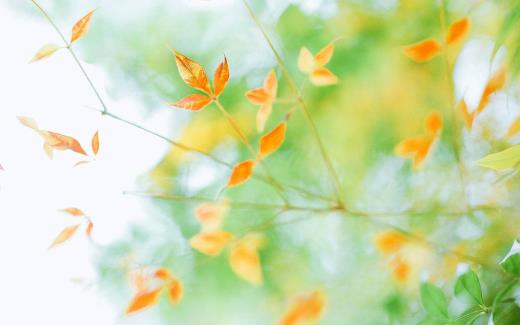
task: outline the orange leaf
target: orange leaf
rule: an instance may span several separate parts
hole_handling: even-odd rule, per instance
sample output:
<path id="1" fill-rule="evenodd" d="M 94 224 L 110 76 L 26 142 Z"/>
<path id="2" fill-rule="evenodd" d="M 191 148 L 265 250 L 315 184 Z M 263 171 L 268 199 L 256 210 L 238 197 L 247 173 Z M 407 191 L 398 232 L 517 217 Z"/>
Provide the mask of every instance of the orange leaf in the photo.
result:
<path id="1" fill-rule="evenodd" d="M 182 284 L 179 280 L 175 279 L 171 279 L 173 280 L 170 280 L 168 284 L 167 283 L 168 296 L 171 303 L 174 304 L 178 303 L 182 298 L 183 294 L 183 288 Z"/>
<path id="2" fill-rule="evenodd" d="M 270 97 L 270 95 L 266 92 L 264 88 L 258 88 L 251 90 L 247 91 L 245 95 L 249 101 L 253 104 L 261 105 L 269 101 Z"/>
<path id="3" fill-rule="evenodd" d="M 92 16 L 94 12 L 94 10 L 92 10 L 82 18 L 76 22 L 72 29 L 71 39 L 70 42 L 71 44 L 85 35 L 88 31 L 91 21 Z"/>
<path id="4" fill-rule="evenodd" d="M 281 320 L 280 325 L 302 325 L 307 324 L 318 320 L 323 312 L 326 302 L 325 297 L 322 292 L 318 291 L 313 291 L 311 293 L 297 297 L 293 303 L 289 308 Z"/>
<path id="5" fill-rule="evenodd" d="M 86 233 L 88 237 L 91 237 L 92 235 L 93 228 L 94 226 L 92 222 L 90 221 L 89 221 L 86 229 Z"/>
<path id="6" fill-rule="evenodd" d="M 132 300 L 128 306 L 126 312 L 128 314 L 147 308 L 157 303 L 161 290 L 160 288 L 149 291 L 139 292 Z"/>
<path id="7" fill-rule="evenodd" d="M 209 82 L 206 73 L 204 69 L 201 65 L 187 57 L 176 51 L 174 51 L 175 56 L 176 60 L 176 64 L 180 75 L 184 82 L 189 86 L 202 91 L 211 96 L 211 91 Z"/>
<path id="8" fill-rule="evenodd" d="M 441 48 L 439 44 L 436 40 L 432 39 L 428 39 L 411 45 L 404 48 L 403 51 L 405 55 L 414 60 L 420 62 L 427 61 L 429 60 L 439 53 Z"/>
<path id="9" fill-rule="evenodd" d="M 195 214 L 196 218 L 202 226 L 204 232 L 212 232 L 220 229 L 224 219 L 229 210 L 229 203 L 226 199 L 219 202 L 204 203 L 198 206 L 195 210 Z"/>
<path id="10" fill-rule="evenodd" d="M 38 50 L 38 51 L 31 60 L 30 63 L 44 59 L 49 57 L 61 48 L 57 45 L 53 44 L 47 44 Z"/>
<path id="11" fill-rule="evenodd" d="M 478 105 L 476 111 L 475 109 L 475 114 L 479 114 L 484 110 L 488 103 L 491 96 L 496 92 L 504 87 L 506 80 L 507 76 L 505 68 L 502 68 L 496 72 L 488 81 L 486 85 Z"/>
<path id="12" fill-rule="evenodd" d="M 375 239 L 375 244 L 378 250 L 385 254 L 389 254 L 397 252 L 398 250 L 408 242 L 408 239 L 402 234 L 396 231 L 392 230 L 388 230 L 378 234 Z"/>
<path id="13" fill-rule="evenodd" d="M 276 76 L 276 74 L 274 70 L 270 70 L 264 81 L 263 87 L 267 94 L 269 94 L 271 102 L 274 101 L 277 95 L 278 83 Z"/>
<path id="14" fill-rule="evenodd" d="M 169 270 L 163 267 L 157 269 L 154 274 L 155 277 L 162 280 L 169 280 L 173 277 L 172 276 Z"/>
<path id="15" fill-rule="evenodd" d="M 408 279 L 411 272 L 411 267 L 409 263 L 405 261 L 400 257 L 399 257 L 392 261 L 393 273 L 392 273 L 395 279 L 400 282 L 404 282 Z"/>
<path id="16" fill-rule="evenodd" d="M 217 231 L 209 233 L 200 233 L 196 235 L 190 239 L 190 245 L 195 249 L 204 254 L 211 256 L 216 256 L 220 254 L 222 250 L 225 246 L 232 238 L 232 234 L 228 232 L 222 231 Z"/>
<path id="17" fill-rule="evenodd" d="M 47 144 L 54 149 L 61 150 L 70 150 L 83 155 L 87 155 L 86 153 L 77 140 L 72 137 L 53 132 L 49 131 L 45 131 L 48 135 L 46 139 Z"/>
<path id="18" fill-rule="evenodd" d="M 330 43 L 318 52 L 315 56 L 315 62 L 317 66 L 323 66 L 330 62 L 331 59 L 334 51 L 334 44 Z"/>
<path id="19" fill-rule="evenodd" d="M 75 225 L 73 226 L 67 227 L 60 232 L 60 233 L 55 239 L 49 248 L 51 248 L 64 242 L 70 239 L 78 229 L 79 225 Z"/>
<path id="20" fill-rule="evenodd" d="M 227 59 L 224 55 L 224 60 L 217 68 L 214 75 L 213 84 L 214 92 L 214 96 L 217 97 L 221 94 L 225 87 L 229 79 L 229 68 L 227 60 Z"/>
<path id="21" fill-rule="evenodd" d="M 186 97 L 174 103 L 171 103 L 170 106 L 178 107 L 181 108 L 194 111 L 197 111 L 203 108 L 209 104 L 212 100 L 211 98 L 205 95 L 199 94 L 194 94 Z"/>
<path id="22" fill-rule="evenodd" d="M 429 136 L 436 136 L 442 128 L 443 123 L 442 116 L 439 112 L 433 111 L 426 117 L 425 126 L 426 131 Z"/>
<path id="23" fill-rule="evenodd" d="M 261 106 L 257 114 L 256 124 L 258 132 L 262 132 L 269 117 L 271 113 L 272 109 L 272 105 L 276 98 L 278 85 L 277 79 L 274 70 L 271 70 L 268 74 L 264 80 L 263 87 L 251 90 L 250 90 L 245 94 L 249 101 L 253 104 L 259 105 Z"/>
<path id="24" fill-rule="evenodd" d="M 229 259 L 230 265 L 235 274 L 244 280 L 256 286 L 261 285 L 262 283 L 262 272 L 260 262 L 260 258 L 257 251 L 263 244 L 263 237 L 258 234 L 248 234 L 231 248 Z"/>
<path id="25" fill-rule="evenodd" d="M 464 17 L 460 19 L 451 24 L 447 33 L 446 38 L 446 43 L 449 45 L 453 44 L 461 40 L 467 33 L 470 25 L 468 17 Z"/>
<path id="26" fill-rule="evenodd" d="M 282 122 L 270 132 L 262 137 L 260 140 L 260 147 L 259 158 L 263 158 L 279 149 L 283 143 L 285 138 L 287 122 Z"/>
<path id="27" fill-rule="evenodd" d="M 474 120 L 474 113 L 470 113 L 464 99 L 463 99 L 459 102 L 458 106 L 466 127 L 471 130 Z"/>
<path id="28" fill-rule="evenodd" d="M 249 179 L 253 172 L 256 162 L 253 160 L 247 160 L 234 166 L 230 177 L 226 186 L 231 187 L 236 186 L 244 182 Z"/>
<path id="29" fill-rule="evenodd" d="M 315 58 L 312 54 L 307 48 L 303 47 L 302 47 L 299 54 L 298 61 L 298 66 L 299 70 L 307 74 L 311 73 L 315 68 L 316 66 Z"/>
<path id="30" fill-rule="evenodd" d="M 311 83 L 317 86 L 326 86 L 335 84 L 338 82 L 338 78 L 331 71 L 326 68 L 322 67 L 318 68 L 316 68 L 310 75 L 309 79 Z"/>
<path id="31" fill-rule="evenodd" d="M 507 133 L 506 137 L 509 138 L 511 138 L 518 134 L 520 131 L 520 118 L 517 118 L 512 124 L 508 130 Z"/>
<path id="32" fill-rule="evenodd" d="M 258 111 L 256 117 L 256 127 L 258 132 L 262 132 L 265 128 L 268 119 L 272 112 L 272 104 L 268 103 L 269 104 L 262 105 Z"/>
<path id="33" fill-rule="evenodd" d="M 97 154 L 99 150 L 99 134 L 97 130 L 93 137 L 91 141 L 91 145 L 94 155 L 98 155 Z"/>
<path id="34" fill-rule="evenodd" d="M 84 212 L 81 210 L 77 208 L 73 207 L 68 207 L 70 208 L 66 208 L 59 211 L 61 211 L 73 216 L 85 216 Z"/>

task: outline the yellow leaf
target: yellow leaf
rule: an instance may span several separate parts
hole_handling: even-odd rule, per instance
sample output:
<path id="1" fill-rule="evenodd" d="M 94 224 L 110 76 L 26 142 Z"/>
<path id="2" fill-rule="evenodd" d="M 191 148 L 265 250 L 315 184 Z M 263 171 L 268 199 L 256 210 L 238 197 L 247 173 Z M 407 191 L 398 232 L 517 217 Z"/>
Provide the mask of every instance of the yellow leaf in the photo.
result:
<path id="1" fill-rule="evenodd" d="M 461 40 L 467 33 L 470 25 L 468 17 L 464 17 L 451 24 L 450 26 L 446 36 L 446 44 L 450 45 L 455 43 Z"/>
<path id="2" fill-rule="evenodd" d="M 214 92 L 214 96 L 217 97 L 221 94 L 225 87 L 229 79 L 229 68 L 227 60 L 227 59 L 224 55 L 224 60 L 217 68 L 214 75 L 213 84 Z"/>
<path id="3" fill-rule="evenodd" d="M 515 145 L 505 150 L 485 156 L 485 157 L 477 161 L 476 164 L 480 166 L 496 170 L 503 170 L 513 168 L 517 166 L 520 162 L 520 145 Z"/>
<path id="4" fill-rule="evenodd" d="M 298 66 L 300 70 L 308 75 L 311 83 L 317 86 L 326 86 L 335 84 L 338 82 L 338 78 L 331 71 L 323 66 L 331 60 L 334 50 L 334 45 L 330 43 L 322 49 L 314 57 L 312 54 L 307 48 L 303 47 L 300 51 L 298 62 Z"/>
<path id="5" fill-rule="evenodd" d="M 49 44 L 45 45 L 39 50 L 38 51 L 31 60 L 30 63 L 44 59 L 49 57 L 54 53 L 61 48 L 60 46 L 53 44 Z"/>
<path id="6" fill-rule="evenodd" d="M 272 105 L 270 104 L 266 104 L 261 106 L 257 113 L 256 118 L 256 127 L 258 132 L 262 132 L 265 128 L 268 119 L 272 112 Z"/>
<path id="7" fill-rule="evenodd" d="M 312 54 L 307 48 L 303 47 L 302 47 L 299 54 L 298 61 L 298 66 L 299 70 L 307 74 L 311 73 L 314 69 L 316 65 L 314 56 Z"/>
<path id="8" fill-rule="evenodd" d="M 506 136 L 507 138 L 511 138 L 518 134 L 520 131 L 520 117 L 514 121 L 508 130 Z"/>
<path id="9" fill-rule="evenodd" d="M 310 75 L 309 79 L 311 83 L 317 86 L 324 86 L 336 84 L 338 82 L 338 78 L 331 71 L 326 68 L 322 67 L 318 68 L 316 68 Z"/>
<path id="10" fill-rule="evenodd" d="M 216 256 L 220 254 L 222 250 L 225 246 L 232 238 L 232 234 L 228 232 L 224 231 L 217 231 L 209 233 L 200 233 L 196 235 L 190 239 L 190 244 L 193 248 L 206 255 L 212 256 Z"/>
<path id="11" fill-rule="evenodd" d="M 78 229 L 79 225 L 75 225 L 73 226 L 67 227 L 60 232 L 60 233 L 55 239 L 49 248 L 51 248 L 64 242 L 70 239 Z"/>
<path id="12" fill-rule="evenodd" d="M 88 32 L 92 17 L 93 14 L 95 10 L 92 10 L 79 20 L 76 22 L 72 29 L 72 32 L 70 42 L 71 44 L 81 38 Z"/>
<path id="13" fill-rule="evenodd" d="M 403 247 L 409 240 L 402 234 L 396 231 L 392 230 L 388 230 L 378 234 L 375 239 L 375 244 L 378 250 L 384 254 L 388 254 L 395 253 Z"/>
<path id="14" fill-rule="evenodd" d="M 474 117 L 476 115 L 472 112 L 470 113 L 464 99 L 463 99 L 459 102 L 458 106 L 466 127 L 471 130 L 474 121 Z"/>
<path id="15" fill-rule="evenodd" d="M 266 77 L 262 86 L 264 87 L 250 90 L 245 94 L 247 98 L 251 103 L 256 105 L 260 105 L 260 108 L 257 114 L 256 124 L 258 132 L 262 132 L 269 117 L 272 111 L 272 105 L 276 98 L 278 85 L 277 79 L 274 70 L 271 70 Z"/>
<path id="16" fill-rule="evenodd" d="M 315 62 L 317 66 L 323 66 L 327 64 L 331 60 L 334 50 L 334 44 L 330 43 L 318 52 L 315 57 Z"/>
<path id="17" fill-rule="evenodd" d="M 284 315 L 281 320 L 280 325 L 302 325 L 317 321 L 321 316 L 323 312 L 326 302 L 324 294 L 321 292 L 316 290 L 308 294 L 302 295 L 296 298 Z"/>
<path id="18" fill-rule="evenodd" d="M 253 160 L 247 160 L 238 164 L 233 167 L 231 175 L 227 183 L 227 187 L 231 187 L 239 185 L 249 179 L 253 172 L 256 162 Z"/>
<path id="19" fill-rule="evenodd" d="M 229 210 L 229 202 L 226 200 L 222 200 L 218 202 L 212 202 L 204 203 L 198 206 L 195 210 L 195 214 L 196 218 L 202 226 L 202 232 L 212 232 L 220 229 L 222 225 L 224 218 L 227 214 Z"/>
<path id="20" fill-rule="evenodd" d="M 409 277 L 411 272 L 411 268 L 410 264 L 401 257 L 397 257 L 396 259 L 392 260 L 391 265 L 393 269 L 392 276 L 399 282 L 405 282 L 407 281 Z"/>
<path id="21" fill-rule="evenodd" d="M 229 260 L 230 265 L 235 274 L 244 280 L 256 286 L 261 285 L 262 283 L 262 273 L 259 254 L 258 256 L 258 249 L 263 245 L 264 239 L 260 234 L 253 233 L 245 236 L 235 244 L 233 246 L 230 251 Z"/>
<path id="22" fill-rule="evenodd" d="M 410 58 L 416 61 L 421 62 L 427 61 L 435 56 L 440 53 L 440 49 L 441 49 L 440 45 L 436 40 L 432 39 L 428 39 L 408 46 L 403 49 L 404 54 Z"/>
<path id="23" fill-rule="evenodd" d="M 186 97 L 174 103 L 171 103 L 170 106 L 181 108 L 189 110 L 196 111 L 200 110 L 209 104 L 212 100 L 211 98 L 205 95 L 199 94 L 194 94 Z"/>
<path id="24" fill-rule="evenodd" d="M 154 305 L 157 303 L 161 290 L 161 288 L 137 293 L 127 307 L 126 314 L 128 314 L 139 311 Z"/>
<path id="25" fill-rule="evenodd" d="M 61 210 L 60 211 L 64 212 L 72 216 L 85 216 L 84 212 L 81 210 L 77 208 L 73 207 L 69 207 Z"/>
<path id="26" fill-rule="evenodd" d="M 287 122 L 282 122 L 270 132 L 262 137 L 260 140 L 260 145 L 259 158 L 263 158 L 279 149 L 283 143 L 285 138 Z"/>
<path id="27" fill-rule="evenodd" d="M 176 64 L 180 75 L 183 80 L 187 85 L 191 87 L 202 91 L 208 95 L 212 96 L 209 82 L 206 73 L 204 69 L 201 65 L 187 57 L 176 51 L 174 51 L 175 56 L 176 60 Z"/>
<path id="28" fill-rule="evenodd" d="M 94 155 L 98 155 L 97 154 L 99 150 L 99 134 L 97 130 L 93 137 L 91 141 L 91 145 Z"/>

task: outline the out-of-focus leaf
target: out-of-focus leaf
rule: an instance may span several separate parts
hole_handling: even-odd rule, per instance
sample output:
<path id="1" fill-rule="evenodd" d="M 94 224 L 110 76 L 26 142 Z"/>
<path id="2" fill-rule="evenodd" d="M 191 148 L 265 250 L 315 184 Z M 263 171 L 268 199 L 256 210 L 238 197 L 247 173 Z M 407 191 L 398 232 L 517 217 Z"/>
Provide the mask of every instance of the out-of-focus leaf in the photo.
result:
<path id="1" fill-rule="evenodd" d="M 227 187 L 231 187 L 239 185 L 246 181 L 250 178 L 253 173 L 254 168 L 257 162 L 253 160 L 247 160 L 234 166 L 232 170 L 231 175 L 227 183 Z"/>
<path id="2" fill-rule="evenodd" d="M 245 236 L 232 246 L 229 257 L 229 262 L 232 269 L 239 277 L 253 285 L 257 286 L 261 285 L 263 280 L 260 259 L 258 253 L 258 249 L 262 247 L 264 243 L 264 238 L 261 234 L 253 233 Z"/>
<path id="3" fill-rule="evenodd" d="M 418 62 L 423 62 L 427 61 L 431 59 L 435 56 L 440 53 L 441 48 L 439 43 L 434 39 L 426 39 L 428 40 L 421 41 L 417 43 L 407 46 L 403 49 L 403 53 L 410 58 Z"/>
<path id="4" fill-rule="evenodd" d="M 478 105 L 476 111 L 475 109 L 475 114 L 480 114 L 486 107 L 488 103 L 491 96 L 496 92 L 501 89 L 505 86 L 507 76 L 507 72 L 505 68 L 501 68 L 489 79 L 482 94 Z"/>
<path id="5" fill-rule="evenodd" d="M 510 9 L 502 22 L 501 26 L 495 38 L 495 45 L 493 51 L 493 57 L 498 50 L 503 44 L 512 31 L 518 31 L 518 26 L 520 26 L 520 3 L 515 5 Z"/>
<path id="6" fill-rule="evenodd" d="M 174 103 L 171 103 L 170 106 L 181 108 L 194 111 L 197 111 L 202 109 L 210 103 L 211 103 L 212 99 L 209 97 L 205 95 L 199 94 L 192 94 Z"/>
<path id="7" fill-rule="evenodd" d="M 202 232 L 194 236 L 190 239 L 190 244 L 193 248 L 206 255 L 213 256 L 218 256 L 221 252 L 227 243 L 231 240 L 233 236 L 231 233 L 224 231 L 215 231 L 206 233 Z"/>
<path id="8" fill-rule="evenodd" d="M 508 253 L 500 263 L 500 264 L 505 271 L 512 274 L 516 276 L 520 276 L 520 243 L 517 241 L 515 241 L 512 247 Z"/>
<path id="9" fill-rule="evenodd" d="M 307 324 L 310 322 L 316 322 L 321 316 L 324 310 L 326 302 L 324 294 L 320 291 L 316 290 L 308 294 L 302 295 L 296 298 L 283 316 L 280 322 L 280 325 L 296 325 Z"/>
<path id="10" fill-rule="evenodd" d="M 322 49 L 314 56 L 312 54 L 306 47 L 302 47 L 298 58 L 298 66 L 299 70 L 308 75 L 311 83 L 317 86 L 326 86 L 336 84 L 339 80 L 331 71 L 324 67 L 331 60 L 334 50 L 334 45 L 330 43 Z"/>
<path id="11" fill-rule="evenodd" d="M 258 132 L 262 132 L 264 130 L 266 122 L 271 114 L 273 102 L 275 101 L 277 94 L 278 84 L 275 72 L 271 70 L 266 77 L 263 84 L 262 88 L 253 89 L 246 92 L 245 96 L 251 103 L 256 105 L 260 105 L 260 108 L 257 114 L 256 126 Z"/>
<path id="12" fill-rule="evenodd" d="M 168 297 L 171 303 L 174 304 L 178 303 L 182 298 L 183 294 L 183 288 L 182 283 L 178 280 L 174 278 L 173 278 L 166 284 L 166 288 L 168 293 Z"/>
<path id="13" fill-rule="evenodd" d="M 379 251 L 380 251 L 384 254 L 389 254 L 397 252 L 404 245 L 408 242 L 408 239 L 402 234 L 394 230 L 388 230 L 380 233 L 376 235 L 375 240 L 375 244 Z"/>
<path id="14" fill-rule="evenodd" d="M 471 130 L 474 120 L 474 113 L 472 112 L 470 113 L 468 109 L 467 105 L 464 99 L 463 99 L 459 102 L 458 107 L 461 114 L 466 127 Z"/>
<path id="15" fill-rule="evenodd" d="M 92 16 L 95 10 L 92 10 L 79 20 L 76 22 L 72 29 L 71 37 L 70 42 L 71 44 L 76 41 L 83 37 L 88 32 L 91 22 Z"/>
<path id="16" fill-rule="evenodd" d="M 98 155 L 97 154 L 99 150 L 99 133 L 97 130 L 96 132 L 92 138 L 91 143 L 91 147 L 94 154 L 94 155 Z"/>
<path id="17" fill-rule="evenodd" d="M 225 200 L 222 200 L 218 202 L 208 202 L 200 204 L 195 210 L 195 216 L 201 225 L 203 232 L 212 232 L 220 229 L 224 219 L 227 214 L 229 210 L 229 201 Z"/>
<path id="18" fill-rule="evenodd" d="M 92 233 L 94 225 L 93 222 L 89 221 L 87 225 L 86 232 L 87 236 L 90 237 L 92 236 Z"/>
<path id="19" fill-rule="evenodd" d="M 448 307 L 448 302 L 444 294 L 441 289 L 432 284 L 426 282 L 421 285 L 421 298 L 423 306 L 430 317 L 442 320 L 449 320 Z"/>
<path id="20" fill-rule="evenodd" d="M 217 97 L 221 94 L 225 87 L 229 79 L 229 68 L 228 64 L 227 59 L 225 56 L 224 59 L 222 63 L 220 63 L 215 72 L 213 81 L 214 95 L 216 97 Z"/>
<path id="21" fill-rule="evenodd" d="M 180 75 L 183 80 L 187 85 L 191 87 L 202 91 L 211 97 L 211 91 L 209 82 L 205 71 L 203 67 L 198 63 L 178 52 L 174 51 L 177 67 Z"/>
<path id="22" fill-rule="evenodd" d="M 31 60 L 30 63 L 44 59 L 49 57 L 61 48 L 60 46 L 53 44 L 47 44 L 38 50 L 38 51 Z"/>
<path id="23" fill-rule="evenodd" d="M 449 28 L 445 40 L 446 44 L 450 45 L 459 42 L 468 32 L 470 25 L 468 17 L 464 17 L 452 23 Z"/>
<path id="24" fill-rule="evenodd" d="M 475 304 L 480 306 L 484 304 L 480 282 L 477 275 L 474 271 L 468 271 L 462 275 L 458 277 L 458 278 L 455 284 L 455 296 L 462 298 L 466 302 L 471 304 Z"/>
<path id="25" fill-rule="evenodd" d="M 476 164 L 480 166 L 496 170 L 501 170 L 513 168 L 520 162 L 520 145 L 516 145 L 502 151 L 496 153 L 490 154 L 477 161 Z"/>
<path id="26" fill-rule="evenodd" d="M 51 248 L 63 243 L 70 239 L 75 233 L 80 225 L 75 225 L 73 226 L 67 227 L 62 230 L 52 243 L 49 248 Z"/>
<path id="27" fill-rule="evenodd" d="M 270 132 L 262 137 L 260 140 L 260 145 L 259 158 L 263 158 L 279 149 L 283 143 L 285 138 L 287 124 L 286 122 L 282 122 Z"/>
<path id="28" fill-rule="evenodd" d="M 126 311 L 127 314 L 133 313 L 155 305 L 157 302 L 162 288 L 158 288 L 153 290 L 142 292 L 137 293 L 129 304 Z"/>
<path id="29" fill-rule="evenodd" d="M 73 207 L 69 207 L 61 210 L 60 211 L 64 212 L 70 215 L 79 217 L 80 216 L 85 216 L 84 212 L 81 210 L 77 208 Z"/>

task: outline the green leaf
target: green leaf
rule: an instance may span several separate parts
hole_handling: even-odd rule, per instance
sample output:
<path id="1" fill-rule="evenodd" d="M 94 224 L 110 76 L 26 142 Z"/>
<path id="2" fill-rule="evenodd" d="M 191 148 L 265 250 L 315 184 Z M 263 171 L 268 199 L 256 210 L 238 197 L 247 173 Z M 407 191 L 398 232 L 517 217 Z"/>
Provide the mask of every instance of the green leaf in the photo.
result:
<path id="1" fill-rule="evenodd" d="M 518 26 L 520 23 L 520 3 L 509 10 L 509 12 L 504 19 L 502 23 L 499 31 L 496 36 L 494 49 L 493 50 L 493 56 L 495 55 L 499 47 L 505 42 L 511 31 L 518 30 Z"/>
<path id="2" fill-rule="evenodd" d="M 500 152 L 491 154 L 484 157 L 476 162 L 479 166 L 488 168 L 496 170 L 500 170 L 509 169 L 515 167 L 520 161 L 520 145 L 516 145 Z"/>
<path id="3" fill-rule="evenodd" d="M 500 264 L 505 271 L 512 274 L 516 276 L 520 276 L 520 253 L 515 253 L 500 263 Z"/>
<path id="4" fill-rule="evenodd" d="M 441 289 L 432 284 L 428 283 L 423 283 L 421 286 L 421 297 L 422 303 L 427 313 L 432 317 L 446 320 L 449 319 L 448 308 L 448 302 L 444 294 Z"/>
<path id="5" fill-rule="evenodd" d="M 455 284 L 455 295 L 466 300 L 469 304 L 484 305 L 481 287 L 478 277 L 476 273 L 472 271 L 469 271 L 461 276 L 460 275 Z"/>

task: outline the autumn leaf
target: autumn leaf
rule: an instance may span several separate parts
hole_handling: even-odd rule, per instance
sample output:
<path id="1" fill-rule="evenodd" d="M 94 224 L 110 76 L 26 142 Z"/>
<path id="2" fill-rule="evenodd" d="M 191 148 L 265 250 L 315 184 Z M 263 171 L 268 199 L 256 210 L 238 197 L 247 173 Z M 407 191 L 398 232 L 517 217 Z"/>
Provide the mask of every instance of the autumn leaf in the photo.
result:
<path id="1" fill-rule="evenodd" d="M 227 214 L 229 210 L 229 202 L 226 200 L 222 200 L 218 202 L 211 202 L 203 203 L 195 209 L 195 216 L 196 218 L 202 226 L 202 232 L 212 232 L 220 229 L 224 219 Z"/>
<path id="2" fill-rule="evenodd" d="M 76 22 L 72 29 L 71 39 L 70 40 L 70 44 L 71 44 L 81 38 L 88 32 L 93 14 L 95 10 L 92 10 L 79 20 Z"/>
<path id="3" fill-rule="evenodd" d="M 280 325 L 304 325 L 318 320 L 321 316 L 325 307 L 326 302 L 324 294 L 320 291 L 315 291 L 297 297 L 283 316 L 280 322 Z"/>
<path id="4" fill-rule="evenodd" d="M 253 285 L 257 286 L 262 284 L 262 274 L 260 260 L 258 253 L 258 249 L 263 246 L 264 240 L 263 236 L 254 232 L 245 236 L 232 246 L 229 257 L 229 262 L 232 269 L 239 277 Z"/>
<path id="5" fill-rule="evenodd" d="M 252 160 L 247 160 L 234 166 L 232 170 L 231 175 L 227 183 L 226 187 L 231 187 L 239 185 L 248 180 L 251 176 L 253 172 L 256 161 Z"/>
<path id="6" fill-rule="evenodd" d="M 129 304 L 127 308 L 126 313 L 127 314 L 133 313 L 152 306 L 156 304 L 158 300 L 161 290 L 161 288 L 137 293 Z"/>
<path id="7" fill-rule="evenodd" d="M 326 86 L 338 83 L 338 79 L 331 71 L 324 67 L 331 60 L 334 50 L 334 45 L 330 43 L 322 49 L 314 56 L 312 54 L 306 47 L 302 47 L 298 58 L 298 66 L 299 70 L 308 75 L 311 83 L 317 86 Z"/>
<path id="8" fill-rule="evenodd" d="M 162 280 L 166 281 L 171 279 L 172 277 L 172 276 L 169 270 L 163 267 L 160 267 L 155 271 L 154 276 L 155 277 Z"/>
<path id="9" fill-rule="evenodd" d="M 178 303 L 182 298 L 183 294 L 183 287 L 181 282 L 174 278 L 173 278 L 166 284 L 166 288 L 168 293 L 168 297 L 171 303 L 174 304 Z"/>
<path id="10" fill-rule="evenodd" d="M 459 41 L 466 35 L 469 29 L 470 25 L 468 17 L 464 17 L 452 23 L 449 28 L 445 39 L 446 44 L 451 45 L 458 42 Z"/>
<path id="11" fill-rule="evenodd" d="M 378 250 L 385 254 L 390 254 L 396 252 L 408 242 L 408 239 L 402 234 L 396 231 L 392 230 L 388 230 L 378 234 L 375 239 L 375 244 Z"/>
<path id="12" fill-rule="evenodd" d="M 78 216 L 85 216 L 84 212 L 81 210 L 77 208 L 73 207 L 70 207 L 59 210 L 72 216 L 80 217 Z"/>
<path id="13" fill-rule="evenodd" d="M 432 145 L 439 136 L 443 123 L 441 114 L 434 111 L 429 114 L 425 120 L 425 136 L 421 136 L 409 138 L 402 141 L 395 147 L 395 154 L 399 156 L 412 158 L 414 169 L 418 169 L 422 164 L 428 155 Z"/>
<path id="14" fill-rule="evenodd" d="M 520 131 L 520 117 L 516 119 L 515 120 L 511 125 L 508 130 L 506 136 L 508 139 L 513 137 L 517 135 Z"/>
<path id="15" fill-rule="evenodd" d="M 275 72 L 274 70 L 271 70 L 266 77 L 261 88 L 258 88 L 247 91 L 245 95 L 250 102 L 255 105 L 260 105 L 259 111 L 257 112 L 256 121 L 257 132 L 262 132 L 268 119 L 271 114 L 272 110 L 272 105 L 276 99 L 277 95 L 278 84 Z"/>
<path id="16" fill-rule="evenodd" d="M 97 130 L 96 132 L 92 138 L 91 143 L 91 147 L 94 154 L 94 155 L 98 155 L 97 154 L 99 150 L 99 133 Z"/>
<path id="17" fill-rule="evenodd" d="M 94 225 L 90 220 L 87 225 L 86 232 L 86 233 L 88 237 L 92 237 L 92 233 Z"/>
<path id="18" fill-rule="evenodd" d="M 507 76 L 507 72 L 505 68 L 501 68 L 489 79 L 482 94 L 478 105 L 476 111 L 475 109 L 475 114 L 480 114 L 486 107 L 488 103 L 491 96 L 496 92 L 504 87 L 506 80 Z"/>
<path id="19" fill-rule="evenodd" d="M 171 103 L 170 106 L 181 108 L 189 110 L 196 111 L 200 110 L 209 104 L 212 100 L 211 98 L 205 95 L 199 94 L 194 94 L 186 97 L 174 103 Z"/>
<path id="20" fill-rule="evenodd" d="M 260 140 L 260 145 L 259 158 L 263 158 L 279 149 L 283 143 L 285 138 L 287 124 L 286 122 L 282 122 L 270 132 L 262 137 Z"/>
<path id="21" fill-rule="evenodd" d="M 67 227 L 60 232 L 60 233 L 55 239 L 49 248 L 51 248 L 63 243 L 64 242 L 68 240 L 74 235 L 77 230 L 79 226 L 79 224 L 73 226 Z"/>
<path id="22" fill-rule="evenodd" d="M 218 97 L 221 94 L 225 87 L 229 79 L 229 68 L 227 60 L 227 59 L 224 55 L 224 59 L 222 63 L 220 63 L 215 72 L 213 80 L 214 96 L 214 97 Z"/>
<path id="23" fill-rule="evenodd" d="M 49 57 L 61 48 L 60 46 L 53 44 L 47 44 L 38 50 L 38 51 L 31 60 L 30 63 L 44 59 Z"/>
<path id="24" fill-rule="evenodd" d="M 231 233 L 224 231 L 214 231 L 216 232 L 205 233 L 203 232 L 196 235 L 190 239 L 190 244 L 193 248 L 206 255 L 212 256 L 216 256 L 220 254 L 222 250 L 225 246 L 233 237 Z"/>
<path id="25" fill-rule="evenodd" d="M 471 130 L 471 129 L 473 125 L 475 115 L 472 111 L 470 114 L 466 103 L 463 98 L 458 104 L 459 110 L 461 114 L 466 127 Z"/>
<path id="26" fill-rule="evenodd" d="M 392 260 L 391 264 L 392 270 L 392 274 L 395 280 L 402 283 L 407 281 L 411 272 L 411 267 L 409 263 L 407 262 L 402 258 L 398 256 L 396 259 Z"/>
<path id="27" fill-rule="evenodd" d="M 410 58 L 418 62 L 423 62 L 429 60 L 435 56 L 440 53 L 441 48 L 439 43 L 434 39 L 428 39 L 423 41 L 407 46 L 403 49 L 403 53 Z"/>
<path id="28" fill-rule="evenodd" d="M 201 65 L 187 57 L 176 51 L 174 51 L 175 56 L 176 60 L 176 64 L 180 75 L 183 80 L 187 85 L 191 87 L 202 91 L 210 96 L 212 95 L 209 82 L 206 73 L 204 69 Z"/>

